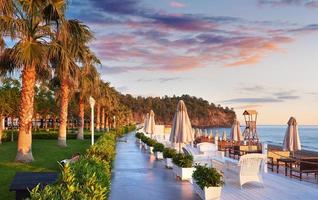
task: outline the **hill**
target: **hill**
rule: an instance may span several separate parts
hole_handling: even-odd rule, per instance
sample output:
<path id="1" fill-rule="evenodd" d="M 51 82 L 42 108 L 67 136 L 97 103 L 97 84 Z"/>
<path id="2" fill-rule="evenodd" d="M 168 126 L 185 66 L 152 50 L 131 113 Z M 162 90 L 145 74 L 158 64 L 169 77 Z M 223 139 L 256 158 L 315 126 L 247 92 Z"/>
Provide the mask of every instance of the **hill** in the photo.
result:
<path id="1" fill-rule="evenodd" d="M 227 107 L 224 108 L 219 105 L 218 106 L 203 99 L 192 96 L 187 95 L 183 95 L 180 97 L 175 96 L 171 97 L 166 96 L 162 97 L 140 97 L 142 96 L 134 97 L 128 94 L 126 95 L 121 95 L 120 99 L 122 103 L 132 110 L 133 116 L 136 122 L 140 122 L 142 123 L 146 112 L 147 114 L 151 109 L 154 111 L 156 124 L 171 124 L 176 108 L 178 101 L 182 99 L 185 102 L 192 125 L 196 127 L 230 127 L 232 124 L 236 116 L 235 112 L 231 109 Z"/>

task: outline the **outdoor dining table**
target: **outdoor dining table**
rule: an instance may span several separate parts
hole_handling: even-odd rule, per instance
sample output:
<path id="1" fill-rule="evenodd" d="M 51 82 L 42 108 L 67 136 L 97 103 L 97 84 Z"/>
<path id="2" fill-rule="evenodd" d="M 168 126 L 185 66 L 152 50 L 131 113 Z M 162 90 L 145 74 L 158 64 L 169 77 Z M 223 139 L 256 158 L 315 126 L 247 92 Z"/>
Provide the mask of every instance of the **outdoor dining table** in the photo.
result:
<path id="1" fill-rule="evenodd" d="M 41 188 L 49 184 L 52 184 L 56 182 L 58 178 L 58 173 L 56 172 L 17 172 L 14 177 L 12 182 L 11 183 L 9 191 L 15 191 L 16 193 L 16 200 L 20 200 L 28 198 L 30 196 L 29 191 L 30 190 L 31 190 L 39 184 L 40 184 Z"/>
<path id="2" fill-rule="evenodd" d="M 277 173 L 279 173 L 279 164 L 280 162 L 284 163 L 285 167 L 285 176 L 287 176 L 287 172 L 288 168 L 291 169 L 292 165 L 292 164 L 296 162 L 295 159 L 289 158 L 279 158 L 281 159 L 277 159 Z"/>

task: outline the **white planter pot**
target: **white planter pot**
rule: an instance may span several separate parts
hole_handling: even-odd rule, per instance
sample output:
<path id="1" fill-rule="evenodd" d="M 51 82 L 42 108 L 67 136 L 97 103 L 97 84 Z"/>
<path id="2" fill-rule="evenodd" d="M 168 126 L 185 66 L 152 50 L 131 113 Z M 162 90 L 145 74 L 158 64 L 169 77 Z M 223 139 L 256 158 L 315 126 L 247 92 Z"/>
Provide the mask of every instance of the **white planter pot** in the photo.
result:
<path id="1" fill-rule="evenodd" d="M 173 168 L 172 158 L 166 158 L 165 161 L 165 166 L 170 169 Z"/>
<path id="2" fill-rule="evenodd" d="M 148 149 L 148 145 L 146 144 L 144 144 L 144 149 L 147 150 Z"/>
<path id="3" fill-rule="evenodd" d="M 192 175 L 195 169 L 196 168 L 181 168 L 173 164 L 173 170 L 174 174 L 182 180 L 190 180 L 192 179 Z"/>
<path id="4" fill-rule="evenodd" d="M 156 159 L 158 160 L 162 160 L 163 158 L 163 153 L 161 152 L 155 152 Z"/>
<path id="5" fill-rule="evenodd" d="M 222 187 L 208 187 L 210 188 L 205 187 L 203 191 L 196 183 L 194 179 L 193 183 L 193 186 L 195 191 L 200 197 L 201 199 L 206 200 L 220 200 L 221 198 L 221 193 Z"/>
<path id="6" fill-rule="evenodd" d="M 154 154 L 153 149 L 153 147 L 151 146 L 149 146 L 149 150 L 147 151 L 151 154 Z"/>

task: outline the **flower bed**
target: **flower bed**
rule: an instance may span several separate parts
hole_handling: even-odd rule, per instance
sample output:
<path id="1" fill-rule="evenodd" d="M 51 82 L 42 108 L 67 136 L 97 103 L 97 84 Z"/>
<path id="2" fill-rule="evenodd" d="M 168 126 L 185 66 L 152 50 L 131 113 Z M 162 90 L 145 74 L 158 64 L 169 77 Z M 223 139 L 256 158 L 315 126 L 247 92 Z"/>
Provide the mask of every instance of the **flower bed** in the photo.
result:
<path id="1" fill-rule="evenodd" d="M 87 150 L 85 155 L 83 155 L 79 161 L 73 164 L 67 165 L 65 167 L 61 167 L 62 174 L 59 180 L 56 184 L 46 186 L 42 191 L 39 186 L 38 186 L 31 191 L 31 199 L 39 200 L 46 199 L 62 199 L 66 200 L 77 199 L 107 199 L 110 191 L 111 171 L 112 163 L 115 157 L 116 137 L 121 136 L 125 133 L 132 131 L 135 128 L 133 127 L 122 128 L 118 131 L 111 131 L 101 136 L 96 143 Z"/>

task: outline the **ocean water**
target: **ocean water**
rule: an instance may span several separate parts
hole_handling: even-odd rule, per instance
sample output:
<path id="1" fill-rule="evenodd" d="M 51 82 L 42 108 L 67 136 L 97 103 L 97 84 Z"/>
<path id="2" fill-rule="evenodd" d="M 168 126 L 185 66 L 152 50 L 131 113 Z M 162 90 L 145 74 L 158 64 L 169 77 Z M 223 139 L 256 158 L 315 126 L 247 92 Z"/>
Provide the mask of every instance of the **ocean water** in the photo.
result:
<path id="1" fill-rule="evenodd" d="M 286 129 L 287 129 L 287 125 L 274 125 L 276 126 L 268 125 L 263 125 L 257 127 L 258 134 L 261 141 L 269 144 L 273 144 L 282 146 L 283 141 Z M 316 126 L 299 126 L 299 132 L 302 148 L 303 149 L 307 150 L 318 151 L 318 125 L 314 125 Z M 227 131 L 227 136 L 229 139 L 230 135 L 230 128 L 210 128 L 206 128 L 209 134 L 211 129 L 212 129 L 213 134 L 215 135 L 216 131 L 218 131 L 221 138 L 223 131 Z M 243 132 L 245 128 L 243 125 L 240 130 Z"/>

